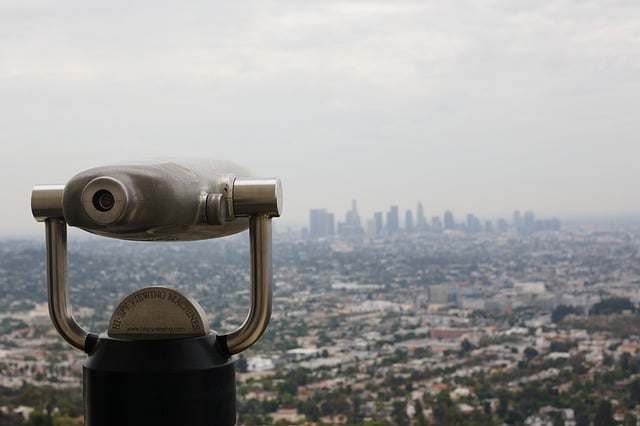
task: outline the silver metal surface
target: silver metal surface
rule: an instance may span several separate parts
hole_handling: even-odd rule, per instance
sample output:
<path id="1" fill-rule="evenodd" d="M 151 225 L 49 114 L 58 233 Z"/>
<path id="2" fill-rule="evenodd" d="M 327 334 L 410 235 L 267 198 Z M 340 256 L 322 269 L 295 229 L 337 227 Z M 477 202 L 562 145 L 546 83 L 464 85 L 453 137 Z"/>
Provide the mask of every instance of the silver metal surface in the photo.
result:
<path id="1" fill-rule="evenodd" d="M 62 202 L 64 185 L 38 185 L 33 188 L 31 200 L 31 205 L 33 216 L 37 221 L 42 222 L 49 218 L 62 218 L 63 216 Z"/>
<path id="2" fill-rule="evenodd" d="M 241 178 L 239 177 L 235 179 L 233 186 L 233 207 L 235 216 L 243 216 L 257 214 L 264 214 L 273 217 L 280 217 L 282 206 L 282 188 L 280 180 L 276 178 Z"/>
<path id="3" fill-rule="evenodd" d="M 197 302 L 175 290 L 161 286 L 152 286 L 141 289 L 126 297 L 117 307 L 111 317 L 108 330 L 108 336 L 116 338 L 142 340 L 155 340 L 194 337 L 206 335 L 209 331 L 208 321 L 203 310 Z"/>
<path id="4" fill-rule="evenodd" d="M 62 219 L 50 218 L 45 221 L 46 228 L 47 264 L 47 282 L 49 313 L 55 327 L 62 338 L 74 347 L 81 350 L 85 350 L 85 341 L 89 333 L 82 328 L 74 319 L 67 301 L 66 287 L 67 269 L 67 241 L 66 224 Z"/>
<path id="5" fill-rule="evenodd" d="M 262 336 L 268 325 L 271 316 L 272 302 L 272 276 L 271 241 L 272 237 L 271 228 L 271 217 L 263 214 L 251 216 L 250 221 L 251 280 L 251 295 L 250 310 L 243 324 L 237 329 L 225 335 L 227 347 L 231 354 L 236 354 L 243 351 L 252 345 Z"/>
<path id="6" fill-rule="evenodd" d="M 227 204 L 222 194 L 207 194 L 205 202 L 206 202 L 206 220 L 208 224 L 213 225 L 222 225 L 226 222 L 227 216 Z"/>
<path id="7" fill-rule="evenodd" d="M 245 169 L 229 163 L 213 162 L 193 162 L 189 163 L 159 162 L 118 165 L 95 168 L 80 173 L 71 178 L 64 188 L 63 201 L 64 217 L 68 224 L 102 236 L 131 240 L 157 241 L 166 240 L 193 240 L 213 238 L 234 234 L 248 229 L 247 217 L 237 217 L 233 215 L 232 185 L 236 175 L 247 173 Z M 106 204 L 99 202 L 106 199 Z"/>

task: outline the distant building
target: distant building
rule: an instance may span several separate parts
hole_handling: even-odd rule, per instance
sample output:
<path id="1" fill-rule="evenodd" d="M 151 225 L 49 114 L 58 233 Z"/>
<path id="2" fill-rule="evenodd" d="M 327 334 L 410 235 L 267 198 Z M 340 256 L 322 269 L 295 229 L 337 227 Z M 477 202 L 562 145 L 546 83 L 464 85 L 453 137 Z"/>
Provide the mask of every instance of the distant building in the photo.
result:
<path id="1" fill-rule="evenodd" d="M 272 359 L 259 356 L 254 357 L 247 358 L 247 370 L 251 372 L 262 372 L 274 369 L 275 367 Z"/>
<path id="2" fill-rule="evenodd" d="M 430 330 L 430 337 L 433 339 L 456 339 L 468 333 L 472 330 L 467 329 L 457 328 L 453 329 L 453 328 L 446 328 L 437 329 L 439 328 L 434 328 Z"/>
<path id="3" fill-rule="evenodd" d="M 455 302 L 457 298 L 457 295 L 455 290 L 451 285 L 431 285 L 428 287 L 429 291 L 429 302 L 433 304 L 444 304 L 448 303 Z"/>
<path id="4" fill-rule="evenodd" d="M 555 218 L 548 220 L 536 220 L 535 215 L 533 211 L 526 211 L 523 217 L 521 217 L 519 212 L 515 211 L 513 215 L 513 226 L 516 232 L 521 235 L 529 235 L 543 231 L 560 231 L 560 224 L 559 220 Z"/>
<path id="5" fill-rule="evenodd" d="M 334 236 L 335 231 L 334 215 L 325 209 L 310 209 L 310 215 L 309 238 L 324 238 Z"/>
<path id="6" fill-rule="evenodd" d="M 514 229 L 517 233 L 521 233 L 523 225 L 521 216 L 519 211 L 517 210 L 515 211 L 514 211 L 512 216 L 513 218 L 513 224 L 512 224 Z"/>
<path id="7" fill-rule="evenodd" d="M 454 216 L 452 212 L 448 210 L 444 212 L 444 229 L 447 230 L 451 230 L 456 229 L 456 226 Z"/>
<path id="8" fill-rule="evenodd" d="M 420 231 L 425 231 L 428 227 L 427 221 L 425 215 L 423 206 L 421 202 L 418 202 L 416 208 L 416 229 Z"/>
<path id="9" fill-rule="evenodd" d="M 399 232 L 399 213 L 398 206 L 391 206 L 390 210 L 387 214 L 387 231 L 392 234 Z"/>
<path id="10" fill-rule="evenodd" d="M 476 216 L 472 214 L 468 214 L 467 217 L 466 229 L 468 233 L 473 234 L 482 232 L 482 226 L 480 221 Z"/>
<path id="11" fill-rule="evenodd" d="M 521 233 L 525 235 L 529 235 L 535 232 L 535 216 L 533 211 L 526 211 L 524 215 L 524 220 L 523 220 Z"/>
<path id="12" fill-rule="evenodd" d="M 384 228 L 383 227 L 383 213 L 381 212 L 375 212 L 374 215 L 373 219 L 374 223 L 374 232 L 376 236 L 378 236 L 382 234 Z"/>
<path id="13" fill-rule="evenodd" d="M 351 210 L 348 211 L 345 216 L 345 222 L 339 223 L 338 226 L 338 234 L 344 237 L 361 235 L 365 232 L 361 224 L 361 220 L 357 208 L 357 204 L 355 200 L 352 200 L 352 205 Z"/>
<path id="14" fill-rule="evenodd" d="M 542 294 L 546 292 L 545 282 L 540 281 L 536 282 L 514 282 L 514 291 L 518 294 L 525 293 L 529 293 Z"/>
<path id="15" fill-rule="evenodd" d="M 405 213 L 405 229 L 407 233 L 409 233 L 413 232 L 414 228 L 413 218 L 413 214 L 411 210 L 407 210 Z"/>

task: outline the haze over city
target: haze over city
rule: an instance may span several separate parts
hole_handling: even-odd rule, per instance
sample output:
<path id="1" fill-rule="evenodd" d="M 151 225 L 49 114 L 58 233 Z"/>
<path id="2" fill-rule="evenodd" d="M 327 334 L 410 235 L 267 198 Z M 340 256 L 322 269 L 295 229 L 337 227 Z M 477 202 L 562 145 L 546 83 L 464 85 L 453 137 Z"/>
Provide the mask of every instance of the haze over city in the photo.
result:
<path id="1" fill-rule="evenodd" d="M 11 1 L 0 3 L 0 187 L 3 198 L 0 237 L 42 232 L 30 214 L 29 199 L 33 184 L 65 182 L 78 171 L 113 162 L 178 157 L 218 158 L 240 163 L 261 176 L 280 176 L 285 186 L 285 208 L 282 223 L 308 223 L 309 208 L 327 208 L 341 218 L 354 198 L 364 218 L 393 204 L 408 210 L 421 200 L 428 216 L 441 215 L 447 208 L 460 217 L 472 212 L 482 218 L 507 217 L 515 210 L 534 210 L 542 216 L 632 214 L 640 212 L 637 184 L 640 180 L 639 120 L 640 8 L 637 2 L 528 1 L 522 2 L 472 0 L 460 2 L 262 2 L 249 5 L 224 2 L 25 2 Z"/>

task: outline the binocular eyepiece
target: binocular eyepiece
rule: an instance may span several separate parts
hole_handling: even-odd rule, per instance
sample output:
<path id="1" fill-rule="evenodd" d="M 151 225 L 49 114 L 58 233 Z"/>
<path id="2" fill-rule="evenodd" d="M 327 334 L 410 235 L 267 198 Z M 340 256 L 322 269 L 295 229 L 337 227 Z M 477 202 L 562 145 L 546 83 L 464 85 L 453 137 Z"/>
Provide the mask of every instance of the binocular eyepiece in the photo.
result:
<path id="1" fill-rule="evenodd" d="M 65 185 L 42 185 L 34 187 L 32 194 L 32 211 L 37 220 L 42 221 L 54 217 L 64 218 L 67 224 L 107 237 L 131 240 L 194 240 L 219 237 L 240 232 L 248 228 L 250 216 L 259 215 L 277 217 L 281 214 L 282 192 L 279 178 L 253 178 L 241 167 L 225 162 L 189 163 L 166 162 L 161 163 L 118 165 L 94 168 L 77 174 Z"/>

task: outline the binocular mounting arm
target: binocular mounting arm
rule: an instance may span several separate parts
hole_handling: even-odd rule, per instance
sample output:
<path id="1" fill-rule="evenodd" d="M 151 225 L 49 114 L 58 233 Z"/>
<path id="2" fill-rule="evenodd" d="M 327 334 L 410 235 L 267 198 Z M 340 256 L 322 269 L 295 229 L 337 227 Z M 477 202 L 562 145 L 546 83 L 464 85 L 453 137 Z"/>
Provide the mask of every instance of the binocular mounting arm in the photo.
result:
<path id="1" fill-rule="evenodd" d="M 67 280 L 67 233 L 66 224 L 62 218 L 49 218 L 45 220 L 46 244 L 47 280 L 48 302 L 50 317 L 56 329 L 62 338 L 72 346 L 83 351 L 87 350 L 87 338 L 91 335 L 94 340 L 98 336 L 92 335 L 81 327 L 74 318 L 67 300 L 66 284 Z"/>
<path id="2" fill-rule="evenodd" d="M 228 351 L 232 354 L 240 353 L 251 346 L 259 339 L 266 329 L 270 320 L 272 307 L 271 226 L 271 217 L 264 215 L 255 215 L 250 218 L 251 281 L 251 301 L 249 313 L 242 325 L 232 332 L 220 336 L 225 339 Z M 79 325 L 74 318 L 67 300 L 66 284 L 67 280 L 67 226 L 62 218 L 47 218 L 45 222 L 47 261 L 47 282 L 49 313 L 55 328 L 65 341 L 75 348 L 87 351 L 87 337 L 97 338 Z"/>
<path id="3" fill-rule="evenodd" d="M 237 354 L 251 346 L 259 339 L 266 329 L 270 320 L 272 307 L 272 267 L 271 248 L 272 242 L 271 217 L 261 214 L 250 217 L 249 231 L 250 235 L 251 287 L 251 299 L 249 312 L 242 325 L 235 330 L 222 336 L 226 341 L 226 346 L 231 354 Z"/>

